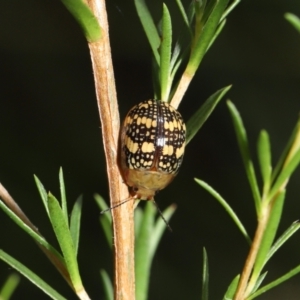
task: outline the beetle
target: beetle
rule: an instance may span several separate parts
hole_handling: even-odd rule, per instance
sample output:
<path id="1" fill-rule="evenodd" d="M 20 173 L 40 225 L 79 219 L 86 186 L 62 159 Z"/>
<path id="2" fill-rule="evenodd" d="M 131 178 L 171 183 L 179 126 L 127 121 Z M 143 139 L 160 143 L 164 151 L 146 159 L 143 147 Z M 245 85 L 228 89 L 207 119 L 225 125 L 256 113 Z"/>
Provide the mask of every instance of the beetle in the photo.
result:
<path id="1" fill-rule="evenodd" d="M 128 113 L 125 119 L 121 131 L 120 160 L 120 168 L 125 183 L 129 186 L 131 194 L 134 198 L 142 200 L 153 200 L 156 193 L 160 190 L 164 189 L 174 178 L 177 174 L 182 163 L 185 148 L 186 132 L 186 126 L 180 113 L 168 103 L 162 101 L 152 100 L 146 100 L 134 106 Z"/>

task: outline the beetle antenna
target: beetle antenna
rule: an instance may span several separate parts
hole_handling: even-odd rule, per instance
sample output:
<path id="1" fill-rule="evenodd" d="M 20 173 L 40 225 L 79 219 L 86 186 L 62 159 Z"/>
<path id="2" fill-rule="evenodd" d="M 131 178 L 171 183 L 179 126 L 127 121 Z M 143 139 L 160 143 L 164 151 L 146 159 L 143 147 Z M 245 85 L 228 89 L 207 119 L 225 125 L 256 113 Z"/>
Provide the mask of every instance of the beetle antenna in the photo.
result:
<path id="1" fill-rule="evenodd" d="M 132 200 L 137 200 L 134 198 L 129 198 L 119 203 L 114 206 L 108 208 L 100 212 L 101 215 L 126 203 Z M 157 204 L 153 198 L 152 200 L 156 207 L 159 214 L 165 223 L 168 228 L 170 232 L 174 232 L 173 231 L 171 227 L 168 222 L 163 215 L 163 214 Z"/>
<path id="2" fill-rule="evenodd" d="M 165 223 L 168 228 L 170 232 L 174 232 L 173 231 L 167 220 L 165 219 L 160 209 L 154 199 L 152 199 L 152 200 L 156 207 L 158 212 L 159 212 L 159 214 Z"/>
<path id="3" fill-rule="evenodd" d="M 127 198 L 127 199 L 119 203 L 114 206 L 108 208 L 100 212 L 100 214 L 103 214 L 107 212 L 107 211 L 111 211 L 111 210 L 116 208 L 126 203 L 127 202 L 128 202 L 132 200 L 136 200 L 133 198 Z"/>

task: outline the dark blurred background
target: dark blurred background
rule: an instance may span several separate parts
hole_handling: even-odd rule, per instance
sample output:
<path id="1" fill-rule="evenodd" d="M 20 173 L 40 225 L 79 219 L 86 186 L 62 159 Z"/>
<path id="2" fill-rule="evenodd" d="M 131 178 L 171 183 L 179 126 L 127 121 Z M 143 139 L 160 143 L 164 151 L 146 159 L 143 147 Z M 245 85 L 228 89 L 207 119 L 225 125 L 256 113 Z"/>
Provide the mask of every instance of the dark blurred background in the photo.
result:
<path id="1" fill-rule="evenodd" d="M 33 180 L 33 173 L 39 177 L 47 189 L 59 197 L 58 178 L 59 167 L 63 166 L 70 208 L 80 193 L 84 196 L 82 227 L 79 254 L 80 268 L 85 286 L 92 299 L 103 299 L 103 291 L 98 270 L 104 268 L 112 275 L 112 257 L 99 224 L 99 211 L 93 199 L 93 193 L 99 193 L 108 199 L 108 191 L 99 117 L 97 109 L 91 65 L 87 44 L 79 27 L 60 1 L 49 0 L 1 1 L 0 10 L 0 180 L 44 235 L 56 246 L 56 242 Z M 202 248 L 207 247 L 210 268 L 210 299 L 221 299 L 230 282 L 242 269 L 248 250 L 245 240 L 221 206 L 192 180 L 197 177 L 209 182 L 230 203 L 252 236 L 256 226 L 254 206 L 237 146 L 229 112 L 223 99 L 203 128 L 188 146 L 182 168 L 174 182 L 157 196 L 156 200 L 162 210 L 174 202 L 179 207 L 171 221 L 173 233 L 166 232 L 158 249 L 152 269 L 149 299 L 199 299 L 201 291 L 202 261 Z M 296 121 L 299 112 L 300 76 L 300 35 L 282 16 L 286 11 L 300 15 L 300 1 L 243 0 L 230 15 L 224 30 L 204 59 L 179 109 L 186 120 L 215 91 L 229 84 L 234 84 L 228 96 L 236 105 L 242 115 L 249 136 L 252 154 L 256 158 L 256 141 L 260 130 L 264 128 L 270 133 L 274 164 L 278 158 Z M 113 58 L 121 117 L 135 104 L 152 96 L 150 48 L 137 17 L 133 1 L 107 0 Z M 18 228 L 4 213 L 0 212 L 1 235 L 0 247 L 32 269 L 68 299 L 76 299 L 71 290 L 29 237 Z M 299 235 L 295 235 L 277 254 L 268 265 L 268 281 L 277 278 L 300 263 L 300 250 Z M 279 230 L 280 234 L 300 216 L 299 169 L 289 184 L 283 217 Z M 264 295 L 260 299 L 300 299 L 299 276 Z M 23 277 L 13 299 L 49 299 Z M 174 1 L 167 1 L 173 16 L 174 29 L 178 34 L 180 19 Z M 148 1 L 157 21 L 161 13 L 161 1 Z M 12 269 L 0 261 L 0 286 Z"/>

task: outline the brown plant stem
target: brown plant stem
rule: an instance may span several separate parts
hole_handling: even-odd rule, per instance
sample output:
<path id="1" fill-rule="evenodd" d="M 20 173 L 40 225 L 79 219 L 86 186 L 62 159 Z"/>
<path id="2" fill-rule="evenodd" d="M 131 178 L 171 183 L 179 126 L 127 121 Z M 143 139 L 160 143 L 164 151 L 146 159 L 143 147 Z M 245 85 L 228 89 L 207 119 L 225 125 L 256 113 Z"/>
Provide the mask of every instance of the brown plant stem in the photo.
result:
<path id="1" fill-rule="evenodd" d="M 104 0 L 89 0 L 88 4 L 92 10 L 98 21 L 102 30 L 101 40 L 89 44 L 94 76 L 99 114 L 101 120 L 103 141 L 106 159 L 109 187 L 111 206 L 115 205 L 129 196 L 127 186 L 123 183 L 118 166 L 118 145 L 120 125 L 118 107 L 112 63 L 111 52 L 109 40 L 108 25 L 106 9 Z M 112 210 L 114 238 L 114 253 L 115 263 L 114 286 L 114 299 L 131 300 L 135 299 L 134 251 L 134 225 L 133 221 L 134 201 L 130 201 L 116 209 Z"/>
<path id="2" fill-rule="evenodd" d="M 245 293 L 247 286 L 248 281 L 252 271 L 258 252 L 263 236 L 267 224 L 270 216 L 270 205 L 267 205 L 267 206 L 263 213 L 261 218 L 260 218 L 250 250 L 243 269 L 242 273 L 237 290 L 235 295 L 234 300 L 244 300 L 245 298 Z"/>
<path id="3" fill-rule="evenodd" d="M 261 244 L 263 237 L 265 231 L 269 220 L 272 213 L 272 209 L 274 205 L 275 201 L 277 201 L 279 194 L 284 191 L 288 182 L 288 178 L 281 186 L 278 190 L 277 194 L 274 197 L 263 209 L 262 207 L 261 216 L 259 219 L 258 224 L 252 244 L 246 261 L 244 266 L 240 280 L 237 289 L 234 300 L 243 300 L 247 298 L 251 292 L 253 288 L 253 282 L 249 281 L 250 276 Z"/>
<path id="4" fill-rule="evenodd" d="M 174 94 L 170 102 L 173 107 L 177 109 L 184 96 L 185 93 L 194 75 L 191 75 L 184 71 Z"/>

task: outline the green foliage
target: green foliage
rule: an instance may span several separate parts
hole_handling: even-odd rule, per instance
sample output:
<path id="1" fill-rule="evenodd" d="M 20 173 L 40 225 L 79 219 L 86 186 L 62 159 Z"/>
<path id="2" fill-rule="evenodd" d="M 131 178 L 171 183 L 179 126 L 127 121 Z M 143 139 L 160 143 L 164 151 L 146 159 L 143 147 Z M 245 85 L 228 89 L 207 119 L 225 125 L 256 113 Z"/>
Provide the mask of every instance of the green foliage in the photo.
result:
<path id="1" fill-rule="evenodd" d="M 10 274 L 7 279 L 3 285 L 0 290 L 0 299 L 5 300 L 9 300 L 17 287 L 18 286 L 20 281 L 20 277 L 18 274 L 14 273 Z"/>
<path id="2" fill-rule="evenodd" d="M 284 16 L 286 19 L 287 20 L 293 25 L 296 30 L 300 33 L 300 21 L 299 17 L 291 13 L 286 13 Z"/>
<path id="3" fill-rule="evenodd" d="M 206 6 L 206 1 L 195 1 L 195 13 L 196 17 L 195 28 L 195 32 L 192 43 L 191 54 L 187 65 L 186 72 L 191 76 L 193 76 L 198 68 L 207 50 L 211 45 L 215 38 L 215 33 L 220 34 L 217 30 L 222 16 L 228 3 L 228 0 L 217 0 L 215 1 L 209 1 Z"/>
<path id="4" fill-rule="evenodd" d="M 233 299 L 234 296 L 240 279 L 240 275 L 237 275 L 232 281 L 229 286 L 223 298 L 223 300 L 229 300 Z"/>
<path id="5" fill-rule="evenodd" d="M 148 200 L 144 211 L 138 207 L 135 210 L 135 252 L 136 298 L 140 300 L 147 299 L 149 284 L 150 271 L 153 258 L 166 227 L 164 220 L 160 217 L 156 220 L 155 220 L 157 212 L 156 208 L 152 202 Z M 106 217 L 110 214 L 101 214 L 100 221 L 101 224 L 108 242 L 109 247 L 111 247 L 112 236 L 111 223 L 111 217 Z M 103 274 L 101 271 L 101 276 L 107 299 L 111 299 L 109 295 L 112 288 L 110 280 L 108 279 L 105 270 Z M 171 205 L 164 211 L 162 213 L 166 221 L 169 221 L 176 209 L 175 205 Z M 107 206 L 101 196 L 95 194 L 95 199 L 101 210 L 106 210 Z"/>
<path id="6" fill-rule="evenodd" d="M 257 212 L 259 212 L 261 208 L 260 196 L 259 189 L 256 177 L 253 163 L 251 159 L 247 136 L 246 131 L 239 113 L 231 101 L 227 101 L 228 107 L 231 114 L 237 138 L 239 147 L 243 161 L 246 172 L 248 179 L 252 192 Z"/>
<path id="7" fill-rule="evenodd" d="M 262 238 L 253 269 L 252 277 L 257 280 L 261 274 L 261 272 L 266 262 L 266 258 L 274 241 L 275 236 L 277 232 L 278 226 L 282 215 L 282 211 L 284 203 L 285 195 L 285 190 L 278 195 L 278 199 L 275 201 L 269 216 L 268 221 L 264 230 L 263 238 Z"/>
<path id="8" fill-rule="evenodd" d="M 150 271 L 151 266 L 155 251 L 156 251 L 158 244 L 161 239 L 162 235 L 166 228 L 164 221 L 160 218 L 155 222 L 156 209 L 153 204 L 149 201 L 146 205 L 145 211 L 142 214 L 142 220 L 135 241 L 135 263 L 136 285 L 136 298 L 140 300 L 147 299 L 149 283 Z M 175 211 L 175 205 L 168 207 L 163 213 L 164 217 L 167 221 L 171 218 Z"/>
<path id="9" fill-rule="evenodd" d="M 107 273 L 104 269 L 100 270 L 100 273 L 104 288 L 105 295 L 105 299 L 108 300 L 113 300 L 113 286 L 108 274 Z"/>
<path id="10" fill-rule="evenodd" d="M 98 41 L 101 37 L 101 29 L 97 20 L 93 13 L 87 4 L 82 0 L 61 0 L 62 2 L 69 11 L 77 21 L 80 25 L 83 31 L 88 42 L 94 42 Z"/>
<path id="11" fill-rule="evenodd" d="M 43 185 L 39 179 L 35 176 L 35 181 L 45 208 L 50 220 L 63 254 L 63 256 L 49 243 L 29 221 L 23 221 L 27 219 L 23 215 L 19 215 L 14 211 L 6 206 L 1 200 L 0 207 L 15 223 L 35 240 L 43 251 L 68 282 L 74 289 L 76 293 L 80 293 L 84 290 L 78 268 L 77 257 L 79 239 L 82 199 L 80 196 L 75 203 L 70 218 L 70 224 L 69 226 L 67 203 L 63 173 L 60 168 L 59 177 L 62 202 L 62 206 L 60 206 L 59 201 L 50 193 L 47 194 Z M 54 299 L 65 299 L 50 287 L 39 277 L 22 264 L 4 252 L 1 252 L 1 259 L 10 265 L 26 277 Z"/>
<path id="12" fill-rule="evenodd" d="M 135 263 L 136 285 L 136 298 L 140 300 L 147 299 L 148 295 L 149 280 L 152 261 L 158 245 L 161 239 L 162 235 L 166 228 L 164 221 L 159 217 L 155 222 L 156 210 L 154 205 L 149 201 L 147 204 L 142 216 L 142 221 L 138 230 L 138 235 L 136 236 L 135 249 Z M 163 213 L 164 217 L 168 222 L 175 211 L 175 206 L 169 206 Z"/>
<path id="13" fill-rule="evenodd" d="M 68 213 L 67 202 L 66 198 L 66 194 L 64 182 L 63 172 L 62 168 L 60 168 L 59 173 L 59 181 L 61 197 L 61 208 L 63 215 L 64 218 L 67 225 L 68 226 L 69 226 Z"/>
<path id="14" fill-rule="evenodd" d="M 57 250 L 48 243 L 44 237 L 37 233 L 37 231 L 30 227 L 17 215 L 10 209 L 0 200 L 0 207 L 17 225 L 29 235 L 40 245 L 51 252 L 61 261 L 63 261 L 62 257 Z"/>
<path id="15" fill-rule="evenodd" d="M 294 268 L 276 280 L 275 280 L 259 289 L 259 290 L 252 293 L 247 299 L 251 300 L 268 291 L 291 278 L 300 273 L 300 265 L 298 265 L 298 266 Z"/>
<path id="16" fill-rule="evenodd" d="M 265 263 L 271 258 L 282 245 L 300 229 L 300 225 L 299 221 L 297 221 L 295 222 L 289 226 L 289 227 L 277 240 L 270 249 L 265 259 Z"/>
<path id="17" fill-rule="evenodd" d="M 199 179 L 195 178 L 195 180 L 199 185 L 210 193 L 223 207 L 235 223 L 245 238 L 248 243 L 251 244 L 251 240 L 245 228 L 240 220 L 236 214 L 224 198 L 209 185 L 205 182 Z"/>
<path id="18" fill-rule="evenodd" d="M 204 103 L 194 114 L 189 120 L 187 124 L 186 144 L 188 144 L 196 134 L 208 118 L 216 106 L 223 97 L 229 90 L 232 86 L 228 86 L 216 92 L 207 99 Z"/>
<path id="19" fill-rule="evenodd" d="M 79 243 L 81 218 L 82 206 L 82 196 L 79 196 L 74 205 L 71 213 L 70 220 L 70 232 L 72 239 L 74 248 L 75 256 L 77 256 L 78 251 L 78 247 Z"/>
<path id="20" fill-rule="evenodd" d="M 139 17 L 147 37 L 150 44 L 153 55 L 158 66 L 160 63 L 160 56 L 158 51 L 160 43 L 160 38 L 158 32 L 156 28 L 155 23 L 147 6 L 145 0 L 135 0 L 135 4 L 137 11 L 137 13 Z"/>
<path id="21" fill-rule="evenodd" d="M 257 146 L 258 157 L 261 174 L 262 179 L 263 181 L 264 193 L 268 193 L 271 183 L 271 179 L 272 171 L 270 142 L 268 133 L 264 130 L 263 129 L 260 133 Z"/>
<path id="22" fill-rule="evenodd" d="M 104 213 L 106 214 L 101 214 L 99 218 L 100 222 L 106 238 L 109 246 L 112 250 L 112 236 L 113 238 L 112 228 L 111 223 L 112 225 L 112 218 L 110 214 L 108 213 Z M 101 211 L 104 211 L 108 209 L 108 207 L 105 201 L 100 195 L 96 194 L 95 193 L 94 197 Z"/>
<path id="23" fill-rule="evenodd" d="M 57 292 L 50 286 L 28 268 L 8 254 L 4 252 L 4 251 L 0 249 L 0 259 L 4 261 L 9 265 L 20 273 L 25 277 L 28 279 L 39 288 L 53 299 L 58 300 L 67 300 Z"/>
<path id="24" fill-rule="evenodd" d="M 50 216 L 50 220 L 64 257 L 64 261 L 68 270 L 71 280 L 75 290 L 79 290 L 82 286 L 82 283 L 80 278 L 78 266 L 76 258 L 76 252 L 74 246 L 73 241 L 68 225 L 65 220 L 63 212 L 61 208 L 57 199 L 53 195 L 49 194 L 48 197 L 48 205 Z"/>
<path id="25" fill-rule="evenodd" d="M 288 142 L 273 172 L 271 154 L 271 147 L 268 133 L 263 130 L 259 136 L 257 146 L 257 152 L 260 170 L 263 184 L 262 188 L 259 188 L 253 162 L 251 158 L 246 130 L 244 126 L 240 115 L 233 103 L 228 100 L 228 106 L 232 119 L 240 151 L 249 183 L 251 188 L 254 202 L 256 208 L 258 224 L 255 238 L 251 241 L 244 227 L 229 205 L 215 190 L 202 180 L 196 179 L 196 182 L 204 188 L 223 206 L 240 230 L 251 246 L 250 254 L 255 255 L 253 261 L 250 259 L 246 261 L 247 269 L 253 270 L 246 275 L 244 274 L 246 286 L 245 290 L 239 290 L 238 277 L 233 280 L 226 293 L 224 299 L 232 299 L 237 291 L 241 293 L 243 299 L 253 299 L 264 292 L 276 286 L 291 277 L 297 274 L 300 270 L 298 266 L 277 280 L 266 286 L 259 289 L 268 272 L 262 272 L 266 264 L 273 255 L 299 228 L 299 223 L 292 224 L 280 238 L 274 244 L 274 241 L 282 214 L 285 196 L 285 191 L 288 180 L 300 162 L 300 119 L 297 123 Z M 262 193 L 258 192 L 262 189 Z"/>
<path id="26" fill-rule="evenodd" d="M 154 20 L 146 4 L 145 0 L 135 0 L 136 9 L 152 50 L 153 58 L 155 62 L 153 67 L 154 77 L 155 96 L 164 101 L 171 101 L 171 98 L 175 93 L 181 81 L 173 84 L 174 78 L 180 66 L 184 67 L 185 69 L 182 75 L 188 78 L 188 82 L 192 79 L 200 64 L 206 52 L 222 29 L 226 21 L 220 22 L 223 14 L 228 3 L 228 0 L 213 0 L 206 3 L 206 1 L 192 1 L 188 10 L 185 10 L 180 0 L 176 0 L 177 5 L 181 15 L 184 24 L 183 33 L 179 38 L 172 52 L 172 23 L 167 5 L 163 4 L 162 17 L 159 28 L 156 28 Z M 186 64 L 185 59 L 189 53 L 188 61 Z"/>
<path id="27" fill-rule="evenodd" d="M 208 260 L 207 253 L 204 247 L 203 252 L 203 268 L 202 285 L 202 300 L 208 300 L 209 298 L 209 271 Z"/>
<path id="28" fill-rule="evenodd" d="M 168 99 L 171 87 L 170 72 L 171 51 L 172 43 L 172 29 L 171 18 L 170 14 L 166 5 L 164 3 L 163 8 L 162 27 L 161 25 L 162 31 L 162 36 L 160 48 L 160 73 L 161 91 L 161 95 L 160 99 L 165 102 L 169 100 Z"/>

